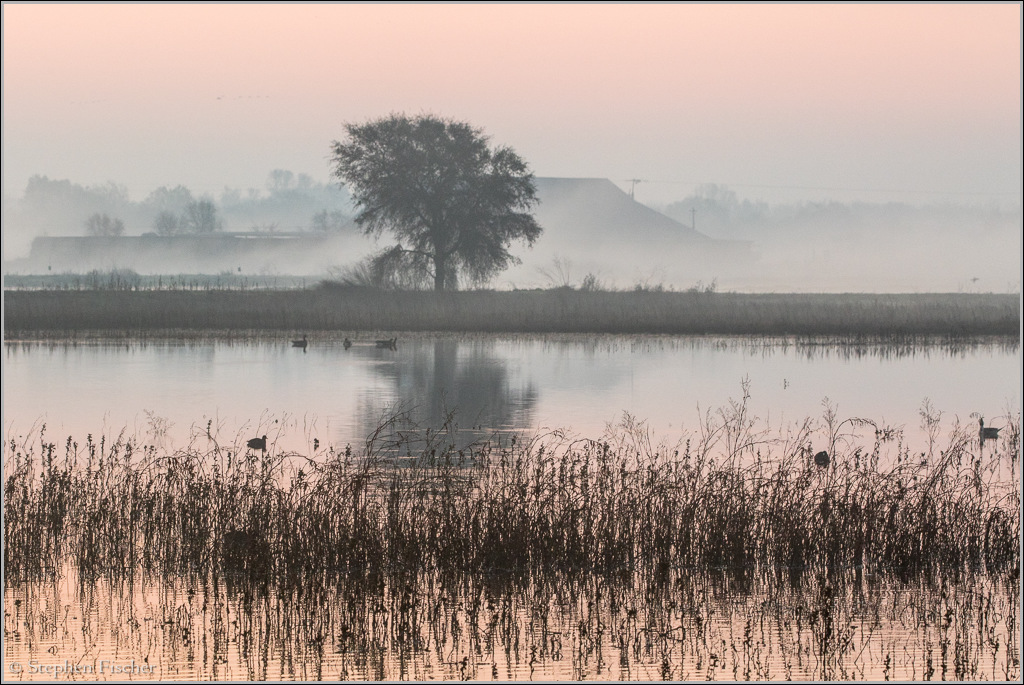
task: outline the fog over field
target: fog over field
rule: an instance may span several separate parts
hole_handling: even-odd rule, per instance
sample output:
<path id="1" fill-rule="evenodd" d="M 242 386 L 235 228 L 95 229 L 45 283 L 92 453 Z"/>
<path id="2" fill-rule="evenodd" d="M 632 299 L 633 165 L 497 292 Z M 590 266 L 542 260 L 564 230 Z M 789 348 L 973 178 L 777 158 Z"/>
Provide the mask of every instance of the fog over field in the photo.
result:
<path id="1" fill-rule="evenodd" d="M 747 200 L 728 187 L 708 183 L 674 202 L 649 206 L 637 199 L 637 188 L 598 178 L 540 178 L 536 178 L 539 202 L 534 212 L 545 232 L 532 248 L 517 243 L 512 250 L 523 261 L 482 286 L 497 288 L 570 287 L 826 292 L 1019 292 L 1021 275 L 1021 210 L 982 204 L 830 202 L 774 203 Z M 34 237 L 86 236 L 86 218 L 99 212 L 122 220 L 126 237 L 156 234 L 160 213 L 184 214 L 188 204 L 202 198 L 183 186 L 162 186 L 137 201 L 117 182 L 91 188 L 66 180 L 33 176 L 21 198 L 3 197 L 3 246 L 5 275 L 126 269 L 142 274 L 240 273 L 252 276 L 298 276 L 316 279 L 341 277 L 366 257 L 390 244 L 388 237 L 366 237 L 352 219 L 355 211 L 348 193 L 336 183 L 315 181 L 311 175 L 278 169 L 269 173 L 264 188 L 227 189 L 217 197 L 208 196 L 219 222 L 215 235 L 273 238 L 272 250 L 235 251 L 219 257 L 180 236 L 142 254 L 134 243 L 75 250 L 63 259 L 32 245 Z"/>
<path id="2" fill-rule="evenodd" d="M 514 149 L 538 180 L 537 218 L 546 231 L 532 249 L 512 246 L 522 263 L 483 285 L 496 288 L 549 286 L 798 291 L 1020 291 L 1024 139 L 1021 124 L 1021 7 L 1019 3 L 929 4 L 472 4 L 57 4 L 3 4 L 3 260 L 5 273 L 123 268 L 151 271 L 331 276 L 394 242 L 364 238 L 352 224 L 352 202 L 331 175 L 331 142 L 344 139 L 347 127 L 394 114 L 439 116 L 477 126 L 493 145 Z M 130 236 L 171 235 L 183 226 L 262 237 L 331 236 L 314 249 L 252 241 L 243 259 L 218 259 L 183 240 L 166 241 L 163 257 L 68 244 L 29 256 L 33 237 L 83 236 L 93 215 Z"/>

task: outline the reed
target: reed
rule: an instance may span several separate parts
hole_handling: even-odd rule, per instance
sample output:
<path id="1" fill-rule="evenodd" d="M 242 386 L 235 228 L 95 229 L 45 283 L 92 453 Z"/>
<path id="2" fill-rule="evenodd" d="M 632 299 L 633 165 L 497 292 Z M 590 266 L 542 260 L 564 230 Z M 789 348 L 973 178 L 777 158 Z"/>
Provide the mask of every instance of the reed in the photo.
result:
<path id="1" fill-rule="evenodd" d="M 165 680 L 406 680 L 687 681 L 704 680 L 915 681 L 933 679 L 968 681 L 1019 680 L 1019 586 L 978 573 L 929 585 L 883 581 L 861 585 L 816 579 L 766 596 L 755 583 L 739 590 L 703 575 L 681 575 L 657 591 L 639 583 L 538 577 L 522 587 L 476 579 L 447 586 L 430 573 L 422 573 L 399 584 L 370 584 L 359 578 L 321 584 L 311 582 L 289 593 L 273 592 L 243 579 L 187 578 L 135 584 L 79 581 L 24 583 L 7 592 L 7 662 L 63 664 L 64 657 L 73 656 L 72 663 L 90 665 L 105 657 L 121 664 L 130 658 L 151 668 L 149 678 Z"/>
<path id="2" fill-rule="evenodd" d="M 5 444 L 5 571 L 11 579 L 52 576 L 70 558 L 82 577 L 129 576 L 135 568 L 164 575 L 240 572 L 275 584 L 297 582 L 309 576 L 394 578 L 426 569 L 448 576 L 501 574 L 520 579 L 539 573 L 590 574 L 612 578 L 624 573 L 664 579 L 680 569 L 727 573 L 737 579 L 770 575 L 780 584 L 839 569 L 864 569 L 901 578 L 982 570 L 998 574 L 1019 574 L 1020 485 L 1004 475 L 1019 464 L 1019 417 L 1010 418 L 1000 440 L 979 451 L 973 425 L 954 427 L 947 447 L 928 456 L 897 444 L 895 464 L 880 464 L 883 442 L 900 439 L 893 431 L 876 430 L 872 444 L 858 444 L 841 436 L 858 421 L 839 423 L 829 416 L 831 464 L 823 469 L 813 463 L 809 421 L 795 434 L 770 438 L 747 417 L 743 401 L 705 420 L 700 433 L 675 449 L 650 444 L 640 426 L 625 425 L 613 439 L 514 438 L 459 447 L 447 430 L 398 431 L 397 416 L 383 423 L 360 451 L 329 449 L 324 457 L 245 450 L 243 441 L 221 446 L 212 434 L 210 449 L 187 448 L 166 455 L 124 437 L 58 444 L 45 439 Z"/>
<path id="3" fill-rule="evenodd" d="M 627 416 L 617 430 L 592 440 L 559 433 L 463 445 L 453 423 L 422 429 L 391 415 L 361 445 L 308 454 L 246 451 L 244 436 L 222 438 L 209 425 L 184 449 L 167 452 L 122 435 L 52 442 L 43 427 L 29 438 L 4 444 L 5 624 L 15 658 L 47 660 L 41 635 L 61 636 L 79 664 L 111 652 L 159 666 L 158 677 L 178 679 L 587 679 L 694 680 L 1019 679 L 1020 416 L 1004 417 L 1000 438 L 978 446 L 974 424 L 953 427 L 945 445 L 935 435 L 925 453 L 905 447 L 899 432 L 859 419 L 840 420 L 831 409 L 782 433 L 771 432 L 747 411 L 745 397 L 705 416 L 696 432 L 678 445 L 653 444 L 643 424 Z M 827 468 L 814 464 L 818 447 L 831 453 Z"/>
<path id="4" fill-rule="evenodd" d="M 52 273 L 37 275 L 4 274 L 4 286 L 5 290 L 28 291 L 148 291 L 275 290 L 299 289 L 305 288 L 316 280 L 297 276 L 254 275 L 226 272 L 215 274 L 171 274 L 157 275 L 141 274 L 129 269 L 114 269 L 106 271 L 94 270 L 84 273 Z"/>
<path id="5" fill-rule="evenodd" d="M 1018 295 L 938 294 L 816 294 L 754 294 L 650 291 L 610 292 L 561 289 L 534 291 L 397 292 L 325 285 L 315 289 L 281 290 L 134 291 L 130 290 L 4 291 L 5 338 L 78 335 L 91 330 L 143 335 L 169 331 L 346 331 L 369 330 L 552 333 L 638 333 L 747 335 L 850 336 L 887 339 L 932 336 L 959 338 L 976 335 L 1020 336 L 1020 299 Z"/>

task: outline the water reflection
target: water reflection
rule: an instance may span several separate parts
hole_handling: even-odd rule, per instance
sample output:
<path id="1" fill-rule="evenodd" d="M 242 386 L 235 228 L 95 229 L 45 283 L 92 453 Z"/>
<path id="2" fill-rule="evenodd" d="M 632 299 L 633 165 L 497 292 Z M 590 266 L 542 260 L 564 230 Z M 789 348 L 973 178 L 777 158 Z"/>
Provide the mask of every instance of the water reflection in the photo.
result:
<path id="1" fill-rule="evenodd" d="M 447 579 L 421 572 L 398 584 L 354 581 L 280 589 L 219 576 L 165 579 L 32 582 L 5 588 L 5 674 L 14 680 L 392 680 L 735 680 L 1015 680 L 1020 678 L 1017 588 L 990 577 L 971 575 L 954 582 L 906 583 L 875 579 L 812 580 L 786 591 L 768 591 L 757 583 L 741 592 L 717 578 L 681 576 L 656 586 L 637 578 L 613 581 L 590 578 L 535 579 L 524 584 L 484 578 Z"/>
<path id="2" fill-rule="evenodd" d="M 46 422 L 52 435 L 118 434 L 123 428 L 138 435 L 161 433 L 169 446 L 187 444 L 211 422 L 217 431 L 244 440 L 268 433 L 280 448 L 309 454 L 314 446 L 359 444 L 388 412 L 404 408 L 418 425 L 439 429 L 454 411 L 454 423 L 477 439 L 504 432 L 536 433 L 565 428 L 595 438 L 626 413 L 644 421 L 661 436 L 677 436 L 695 429 L 703 413 L 738 398 L 742 381 L 749 380 L 752 412 L 775 426 L 819 416 L 826 398 L 845 417 L 860 417 L 915 433 L 924 400 L 943 413 L 944 431 L 976 412 L 990 419 L 1019 412 L 1021 362 L 1019 338 L 922 339 L 909 342 L 783 338 L 672 336 L 580 336 L 400 335 L 396 350 L 378 348 L 372 339 L 357 339 L 347 348 L 343 336 L 311 335 L 308 350 L 293 349 L 288 337 L 120 341 L 6 342 L 3 379 L 5 402 L 4 433 L 25 435 L 39 422 Z"/>
<path id="3" fill-rule="evenodd" d="M 513 385 L 506 360 L 496 355 L 492 344 L 481 341 L 465 342 L 450 338 L 403 345 L 402 354 L 389 357 L 387 350 L 372 350 L 375 362 L 370 367 L 375 375 L 384 381 L 391 391 L 387 396 L 371 393 L 364 394 L 359 409 L 359 424 L 367 435 L 375 430 L 382 416 L 396 410 L 405 411 L 413 424 L 437 430 L 449 425 L 466 439 L 486 438 L 495 434 L 514 432 L 532 423 L 532 413 L 538 398 L 538 388 L 530 378 L 519 385 Z"/>

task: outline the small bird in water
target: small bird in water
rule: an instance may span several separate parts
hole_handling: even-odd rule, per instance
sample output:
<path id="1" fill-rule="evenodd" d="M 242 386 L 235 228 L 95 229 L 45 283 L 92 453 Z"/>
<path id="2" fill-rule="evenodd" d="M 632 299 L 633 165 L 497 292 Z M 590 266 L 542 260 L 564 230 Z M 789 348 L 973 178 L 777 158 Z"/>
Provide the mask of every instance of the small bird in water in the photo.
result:
<path id="1" fill-rule="evenodd" d="M 304 334 L 301 340 L 292 340 L 291 346 L 301 348 L 305 350 L 308 344 L 307 336 Z"/>
<path id="2" fill-rule="evenodd" d="M 990 427 L 986 428 L 984 424 L 984 419 L 979 416 L 979 441 L 981 446 L 983 446 L 985 440 L 998 439 L 998 434 L 1001 429 Z"/>
<path id="3" fill-rule="evenodd" d="M 255 450 L 260 450 L 265 452 L 267 448 L 266 438 L 268 436 L 264 435 L 260 438 L 255 438 L 248 440 L 247 444 L 248 448 Z"/>
<path id="4" fill-rule="evenodd" d="M 822 450 L 824 451 L 820 451 L 814 455 L 814 461 L 817 466 L 821 468 L 827 468 L 830 463 L 830 457 L 827 451 Z"/>
<path id="5" fill-rule="evenodd" d="M 351 340 L 347 337 L 346 337 L 343 342 L 344 349 L 349 349 L 352 345 L 352 344 Z"/>

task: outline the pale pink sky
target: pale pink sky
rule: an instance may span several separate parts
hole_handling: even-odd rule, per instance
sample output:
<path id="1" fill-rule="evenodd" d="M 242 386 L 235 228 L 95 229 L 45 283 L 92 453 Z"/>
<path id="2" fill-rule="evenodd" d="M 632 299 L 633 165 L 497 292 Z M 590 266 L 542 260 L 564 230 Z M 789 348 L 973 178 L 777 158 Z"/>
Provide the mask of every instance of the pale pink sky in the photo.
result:
<path id="1" fill-rule="evenodd" d="M 198 194 L 263 186 L 271 169 L 282 168 L 328 181 L 330 142 L 343 136 L 343 125 L 397 112 L 427 112 L 469 121 L 523 156 L 537 175 L 644 179 L 636 198 L 656 202 L 682 198 L 700 183 L 728 184 L 742 197 L 769 199 L 847 199 L 1020 203 L 1022 155 L 1021 114 L 1021 4 L 483 4 L 3 4 L 3 191 L 19 197 L 33 173 L 89 185 L 113 181 L 127 186 L 136 201 L 158 186 L 184 184 Z"/>

